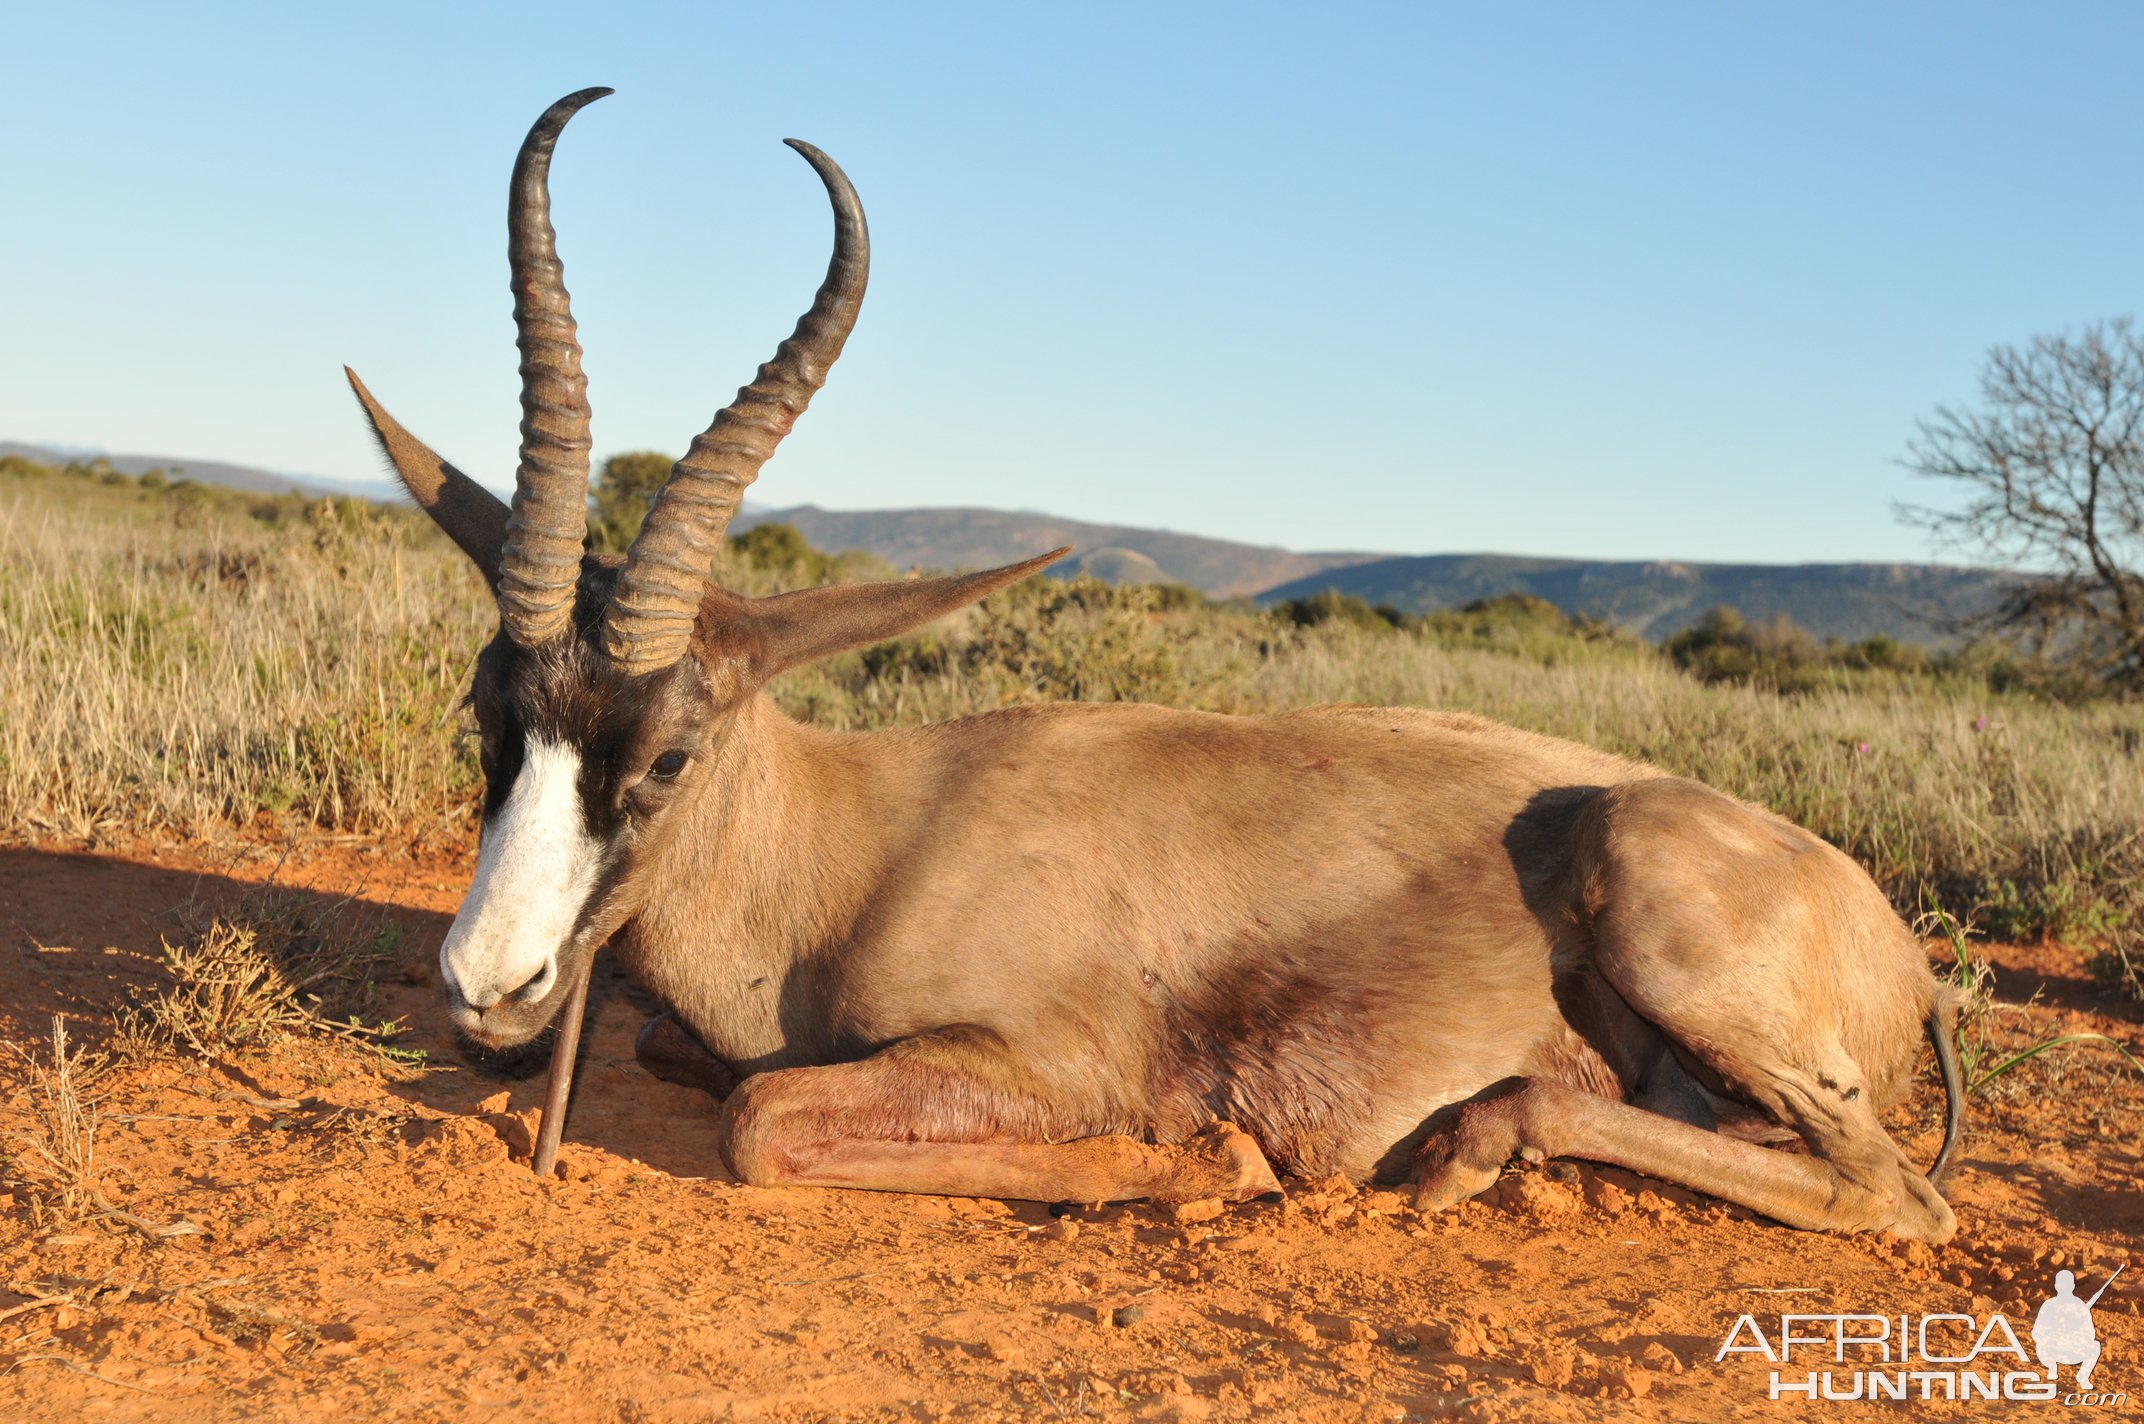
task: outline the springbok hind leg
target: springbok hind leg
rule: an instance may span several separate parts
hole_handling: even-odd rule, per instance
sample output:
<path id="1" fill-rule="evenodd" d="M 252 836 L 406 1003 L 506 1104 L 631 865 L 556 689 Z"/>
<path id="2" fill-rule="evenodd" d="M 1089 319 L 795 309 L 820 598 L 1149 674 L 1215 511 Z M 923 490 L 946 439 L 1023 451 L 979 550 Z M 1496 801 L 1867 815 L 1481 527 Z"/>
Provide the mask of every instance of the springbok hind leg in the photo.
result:
<path id="1" fill-rule="evenodd" d="M 1888 1230 L 1902 1236 L 1941 1241 L 1951 1236 L 1955 1224 L 1948 1206 L 1902 1158 L 1876 1171 L 1857 1170 L 1820 1156 L 1790 1154 L 1738 1140 L 1549 1080 L 1525 1079 L 1512 1091 L 1463 1105 L 1448 1128 L 1431 1136 L 1417 1156 L 1416 1205 L 1425 1211 L 1446 1208 L 1489 1187 L 1510 1158 L 1567 1157 L 1614 1165 L 1735 1202 L 1790 1226 L 1833 1231 Z"/>
<path id="2" fill-rule="evenodd" d="M 1082 1124 L 1054 1109 L 1033 1088 L 998 1038 L 986 1031 L 956 1028 L 908 1039 L 855 1063 L 777 1071 L 749 1077 L 726 1102 L 724 1154 L 739 1178 L 755 1186 L 798 1185 L 1041 1201 L 1251 1199 L 1279 1188 L 1256 1142 L 1231 1124 L 1214 1124 L 1180 1145 L 1153 1145 L 1122 1135 L 1082 1135 Z"/>

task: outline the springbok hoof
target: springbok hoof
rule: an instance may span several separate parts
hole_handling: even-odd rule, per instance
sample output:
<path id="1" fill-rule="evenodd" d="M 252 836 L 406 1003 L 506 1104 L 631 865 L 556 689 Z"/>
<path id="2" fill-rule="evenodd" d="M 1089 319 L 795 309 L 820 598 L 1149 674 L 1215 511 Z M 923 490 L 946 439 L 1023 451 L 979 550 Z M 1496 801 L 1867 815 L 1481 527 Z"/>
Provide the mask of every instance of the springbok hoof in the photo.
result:
<path id="1" fill-rule="evenodd" d="M 1492 1153 L 1467 1151 L 1464 1123 L 1458 1129 L 1428 1138 L 1415 1156 L 1415 1210 L 1426 1213 L 1444 1211 L 1474 1197 L 1494 1186 L 1501 1177 L 1504 1157 L 1491 1161 Z"/>
<path id="2" fill-rule="evenodd" d="M 634 1048 L 637 1060 L 652 1075 L 663 1080 L 709 1093 L 719 1099 L 727 1097 L 739 1082 L 737 1075 L 708 1049 L 670 1013 L 665 1012 L 650 1020 L 638 1034 Z"/>
<path id="3" fill-rule="evenodd" d="M 1441 1212 L 1472 1198 L 1494 1186 L 1501 1177 L 1501 1168 L 1469 1169 L 1453 1161 L 1435 1172 L 1424 1175 L 1417 1183 L 1414 1205 L 1417 1211 L 1425 1213 Z"/>
<path id="4" fill-rule="evenodd" d="M 1203 1128 L 1183 1145 L 1201 1161 L 1212 1163 L 1219 1169 L 1222 1185 L 1218 1192 L 1202 1191 L 1197 1195 L 1218 1195 L 1227 1201 L 1244 1202 L 1281 1192 L 1280 1184 L 1262 1150 L 1251 1136 L 1231 1123 L 1215 1123 Z"/>

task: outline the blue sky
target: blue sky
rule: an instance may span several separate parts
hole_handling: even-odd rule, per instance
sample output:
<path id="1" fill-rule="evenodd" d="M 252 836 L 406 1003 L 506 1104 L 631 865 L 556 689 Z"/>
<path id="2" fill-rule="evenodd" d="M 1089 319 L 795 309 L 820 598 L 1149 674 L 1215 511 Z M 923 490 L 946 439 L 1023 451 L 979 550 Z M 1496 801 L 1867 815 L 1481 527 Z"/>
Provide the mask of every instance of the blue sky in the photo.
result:
<path id="1" fill-rule="evenodd" d="M 839 159 L 865 196 L 876 242 L 872 292 L 850 352 L 753 497 L 847 508 L 949 503 L 1028 508 L 1295 547 L 1776 561 L 1927 558 L 1927 537 L 1892 518 L 1892 500 L 1937 495 L 1895 466 L 1917 415 L 1972 394 L 1985 347 L 2136 309 L 2144 219 L 2133 146 L 2144 125 L 2144 10 L 2132 5 L 898 6 L 893 5 L 19 6 L 0 147 L 0 437 L 210 458 L 356 480 L 382 473 L 338 372 L 345 360 L 423 437 L 482 479 L 511 478 L 517 391 L 500 218 L 514 145 L 549 100 L 590 83 L 620 91 L 574 121 L 555 164 L 554 200 L 591 379 L 597 450 L 680 449 L 789 328 L 822 270 L 830 225 L 815 181 L 780 138 L 807 137 Z"/>

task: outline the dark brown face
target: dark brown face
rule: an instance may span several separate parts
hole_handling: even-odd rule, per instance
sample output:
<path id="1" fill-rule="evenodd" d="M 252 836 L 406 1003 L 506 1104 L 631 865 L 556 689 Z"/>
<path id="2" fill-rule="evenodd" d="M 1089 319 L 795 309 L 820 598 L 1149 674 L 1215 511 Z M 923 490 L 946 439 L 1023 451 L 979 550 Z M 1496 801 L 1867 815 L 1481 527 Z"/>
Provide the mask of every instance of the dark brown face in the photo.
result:
<path id="1" fill-rule="evenodd" d="M 487 1047 L 512 1046 L 538 1034 L 562 1007 L 583 962 L 637 908 L 633 870 L 691 794 L 730 719 L 695 657 L 645 677 L 630 677 L 580 639 L 561 640 L 530 652 L 501 636 L 480 655 L 473 692 L 486 784 L 481 847 L 474 881 L 441 947 L 442 976 L 450 1013 L 457 1029 Z"/>

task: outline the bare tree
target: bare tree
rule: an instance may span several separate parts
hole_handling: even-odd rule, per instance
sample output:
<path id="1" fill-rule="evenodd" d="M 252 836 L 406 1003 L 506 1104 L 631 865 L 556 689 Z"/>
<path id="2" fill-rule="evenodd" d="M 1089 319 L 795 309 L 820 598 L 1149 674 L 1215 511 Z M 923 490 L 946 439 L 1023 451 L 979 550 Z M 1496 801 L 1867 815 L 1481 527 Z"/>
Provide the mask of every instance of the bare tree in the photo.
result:
<path id="1" fill-rule="evenodd" d="M 1901 515 L 1934 531 L 1949 544 L 2021 575 L 1996 606 L 1967 625 L 2005 636 L 2031 653 L 2132 690 L 2144 687 L 2144 443 L 2144 340 L 2126 317 L 2089 325 L 2075 334 L 2042 335 L 2023 347 L 1998 345 L 1989 351 L 1978 408 L 1941 407 L 1919 424 L 1904 463 L 1918 474 L 1961 482 L 1971 491 L 1964 505 L 1948 508 L 1902 506 Z"/>

